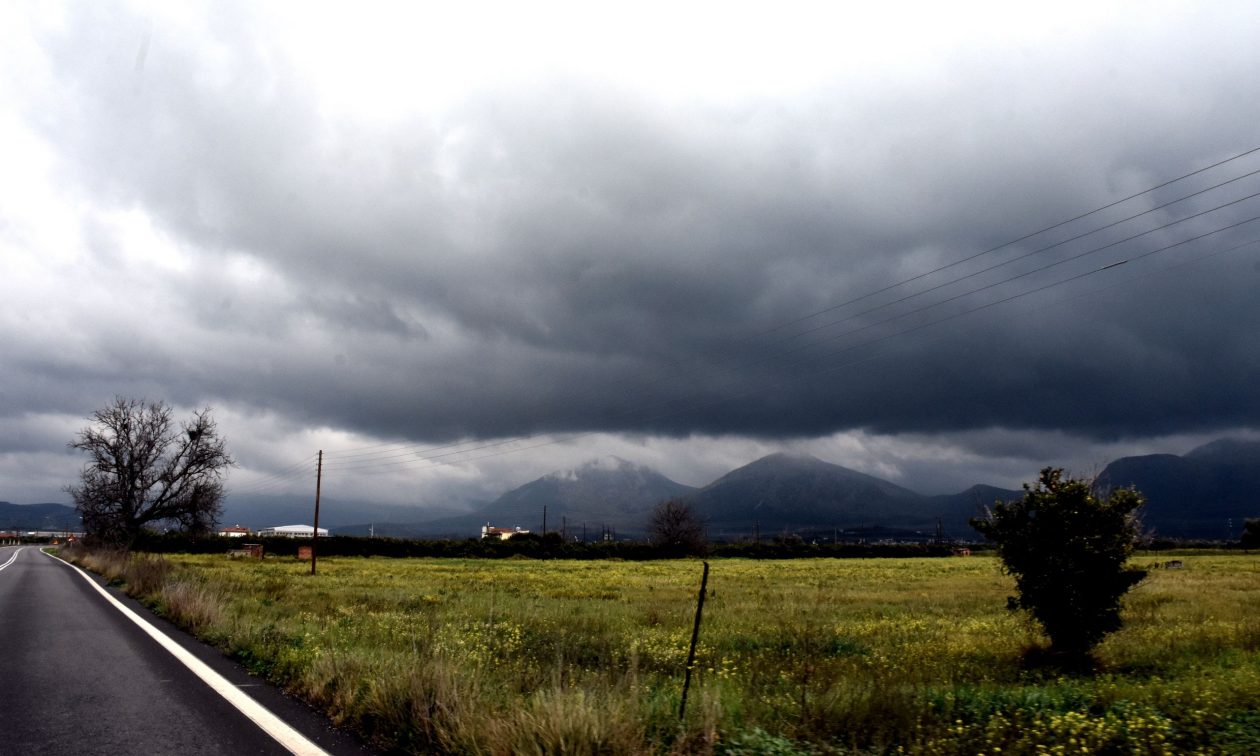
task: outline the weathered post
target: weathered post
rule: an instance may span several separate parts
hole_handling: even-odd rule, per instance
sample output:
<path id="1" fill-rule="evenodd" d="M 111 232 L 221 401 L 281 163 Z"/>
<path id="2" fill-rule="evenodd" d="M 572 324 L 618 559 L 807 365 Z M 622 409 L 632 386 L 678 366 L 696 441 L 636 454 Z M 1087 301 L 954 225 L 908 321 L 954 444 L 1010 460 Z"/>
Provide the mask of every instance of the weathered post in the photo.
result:
<path id="1" fill-rule="evenodd" d="M 709 573 L 709 564 L 706 560 L 703 564 L 703 570 L 689 651 L 685 671 L 685 675 L 679 710 L 679 717 L 680 721 L 684 719 L 688 693 L 691 679 L 702 616 L 703 607 L 707 590 L 707 581 Z"/>

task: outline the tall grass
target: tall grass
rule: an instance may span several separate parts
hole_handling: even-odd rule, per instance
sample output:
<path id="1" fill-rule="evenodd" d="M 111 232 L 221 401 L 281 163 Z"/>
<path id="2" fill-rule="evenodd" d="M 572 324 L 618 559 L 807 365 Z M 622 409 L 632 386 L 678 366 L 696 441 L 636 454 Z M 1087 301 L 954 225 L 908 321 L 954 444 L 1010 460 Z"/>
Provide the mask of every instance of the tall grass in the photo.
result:
<path id="1" fill-rule="evenodd" d="M 1120 753 L 1248 752 L 1260 743 L 1260 556 L 1195 555 L 1184 557 L 1185 569 L 1156 572 L 1127 599 L 1125 628 L 1101 645 L 1097 674 L 1082 677 L 1026 664 L 1026 651 L 1043 643 L 1036 627 L 1004 605 L 1012 586 L 992 558 L 759 562 L 735 559 L 714 561 L 687 719 L 676 719 L 700 564 L 685 560 L 649 563 L 322 558 L 318 577 L 291 560 L 232 561 L 216 556 L 138 557 L 134 567 L 105 564 L 156 606 L 262 674 L 312 702 L 386 751 L 424 753 L 969 753 L 1103 750 Z"/>
<path id="2" fill-rule="evenodd" d="M 172 577 L 173 564 L 163 556 L 131 553 L 119 550 L 92 550 L 80 548 L 63 549 L 63 556 L 103 576 L 112 583 L 122 585 L 129 594 L 146 599 L 159 611 L 181 626 L 194 632 L 221 624 L 224 599 L 215 589 L 187 575 Z"/>

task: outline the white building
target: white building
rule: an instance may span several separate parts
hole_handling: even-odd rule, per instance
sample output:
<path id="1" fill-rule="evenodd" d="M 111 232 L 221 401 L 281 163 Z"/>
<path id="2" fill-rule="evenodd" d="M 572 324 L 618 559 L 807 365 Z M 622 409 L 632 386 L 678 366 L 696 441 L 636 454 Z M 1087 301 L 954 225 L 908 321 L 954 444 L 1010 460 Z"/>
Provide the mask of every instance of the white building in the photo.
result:
<path id="1" fill-rule="evenodd" d="M 481 536 L 482 539 L 491 538 L 497 538 L 501 540 L 506 540 L 517 534 L 527 534 L 531 531 L 521 529 L 519 526 L 512 528 L 505 528 L 493 527 L 488 523 L 482 527 Z"/>
<path id="2" fill-rule="evenodd" d="M 264 528 L 258 531 L 255 535 L 260 538 L 271 537 L 306 538 L 312 538 L 315 530 L 311 525 L 287 525 Z M 318 533 L 319 537 L 327 537 L 329 534 L 329 530 L 320 527 Z"/>

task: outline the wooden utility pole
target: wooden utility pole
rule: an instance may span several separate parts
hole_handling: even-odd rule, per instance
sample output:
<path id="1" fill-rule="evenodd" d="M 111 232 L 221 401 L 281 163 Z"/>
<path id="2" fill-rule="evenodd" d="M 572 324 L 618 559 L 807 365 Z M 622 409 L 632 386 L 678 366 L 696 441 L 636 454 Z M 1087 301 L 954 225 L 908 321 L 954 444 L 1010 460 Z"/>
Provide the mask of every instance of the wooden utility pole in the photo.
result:
<path id="1" fill-rule="evenodd" d="M 314 523 L 312 536 L 311 555 L 311 574 L 313 577 L 316 573 L 317 550 L 316 548 L 318 536 L 320 499 L 322 480 L 322 458 L 323 454 L 322 449 L 318 452 L 317 473 L 317 479 L 314 514 Z"/>
<path id="2" fill-rule="evenodd" d="M 542 534 L 545 536 L 547 533 L 547 505 L 544 504 L 543 509 Z"/>

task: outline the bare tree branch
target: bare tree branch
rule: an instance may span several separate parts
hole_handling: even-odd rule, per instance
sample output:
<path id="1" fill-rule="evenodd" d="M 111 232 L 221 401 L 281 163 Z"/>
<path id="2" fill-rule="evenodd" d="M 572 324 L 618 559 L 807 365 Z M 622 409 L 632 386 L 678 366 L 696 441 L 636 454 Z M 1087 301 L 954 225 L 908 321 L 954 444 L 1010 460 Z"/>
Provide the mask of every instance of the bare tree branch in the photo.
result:
<path id="1" fill-rule="evenodd" d="M 175 425 L 171 408 L 162 402 L 152 403 L 119 397 L 109 406 L 93 413 L 90 424 L 68 446 L 86 452 L 89 460 L 81 472 L 79 484 L 68 488 L 89 536 L 118 545 L 129 546 L 145 527 L 167 521 L 193 533 L 211 530 L 221 512 L 224 474 L 233 464 L 208 408 L 195 412 L 191 421 Z"/>
<path id="2" fill-rule="evenodd" d="M 647 529 L 650 540 L 658 546 L 683 553 L 702 554 L 707 551 L 707 539 L 705 533 L 705 523 L 692 509 L 687 502 L 676 499 L 668 499 L 657 504 L 652 511 L 647 525 Z"/>

